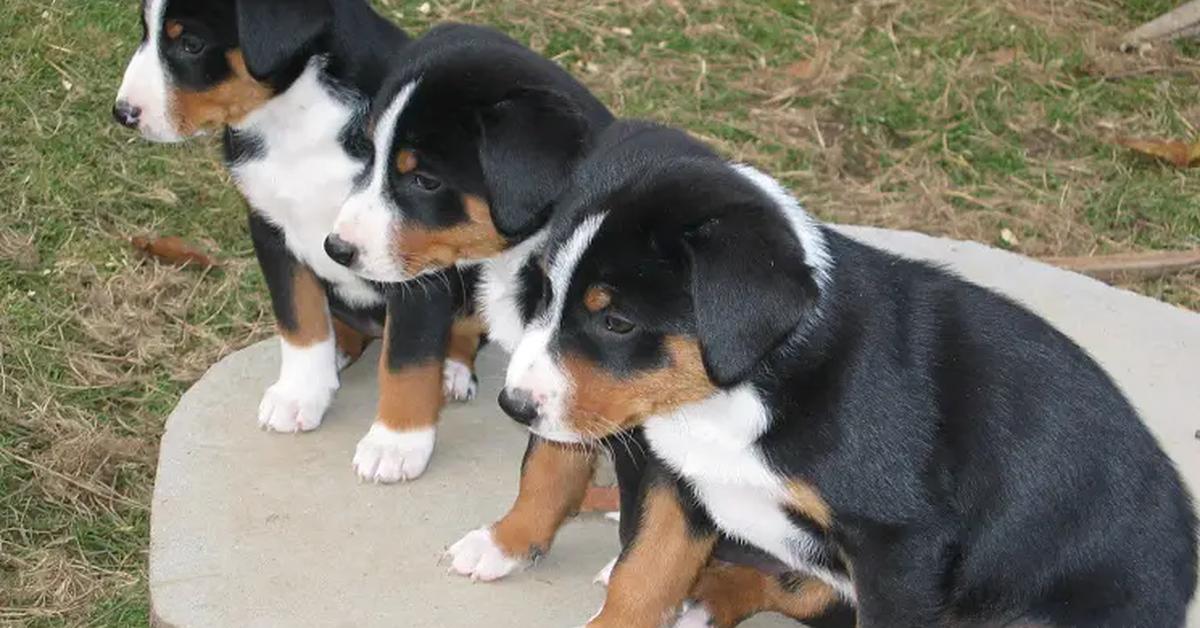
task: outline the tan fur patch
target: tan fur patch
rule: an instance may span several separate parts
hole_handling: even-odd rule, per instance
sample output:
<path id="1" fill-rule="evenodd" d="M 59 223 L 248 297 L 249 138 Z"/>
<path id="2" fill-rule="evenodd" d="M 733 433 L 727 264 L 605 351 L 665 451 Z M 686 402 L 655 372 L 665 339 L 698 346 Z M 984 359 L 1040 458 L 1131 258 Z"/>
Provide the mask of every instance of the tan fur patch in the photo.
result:
<path id="1" fill-rule="evenodd" d="M 359 359 L 366 348 L 370 343 L 372 338 L 358 331 L 335 317 L 333 323 L 336 344 L 339 351 L 347 356 L 349 360 L 346 366 L 353 363 Z"/>
<path id="2" fill-rule="evenodd" d="M 475 316 L 456 318 L 452 324 L 447 352 L 447 357 L 473 368 L 484 330 L 484 325 L 481 319 Z"/>
<path id="3" fill-rule="evenodd" d="M 184 28 L 180 22 L 175 20 L 166 21 L 165 33 L 168 39 L 174 40 L 179 38 L 183 34 Z"/>
<path id="4" fill-rule="evenodd" d="M 387 365 L 387 351 L 390 320 L 386 324 L 378 371 L 379 395 L 377 410 L 377 420 L 393 431 L 409 431 L 435 425 L 444 402 L 442 386 L 443 376 L 442 361 L 433 361 L 392 370 Z"/>
<path id="5" fill-rule="evenodd" d="M 273 95 L 272 89 L 251 77 L 247 69 L 241 51 L 234 50 L 227 53 L 226 57 L 232 69 L 230 78 L 201 93 L 175 88 L 173 96 L 173 114 L 177 131 L 184 136 L 192 135 L 200 131 L 238 123 L 252 111 L 268 101 Z"/>
<path id="6" fill-rule="evenodd" d="M 563 365 L 574 390 L 566 415 L 576 431 L 589 437 L 601 437 L 638 424 L 648 417 L 712 395 L 716 390 L 707 375 L 701 359 L 700 348 L 693 338 L 667 337 L 665 344 L 670 363 L 661 369 L 637 374 L 628 378 L 619 378 L 581 357 L 570 355 L 564 356 Z"/>
<path id="7" fill-rule="evenodd" d="M 584 304 L 587 309 L 592 312 L 597 312 L 602 310 L 610 305 L 612 300 L 612 295 L 609 290 L 601 286 L 596 285 L 589 287 L 584 296 Z"/>
<path id="8" fill-rule="evenodd" d="M 636 537 L 614 569 L 602 610 L 588 625 L 592 627 L 633 628 L 659 628 L 688 595 L 711 554 L 716 536 L 697 537 L 689 528 L 675 492 L 671 488 L 653 487 L 648 490 L 644 503 L 642 517 Z"/>
<path id="9" fill-rule="evenodd" d="M 800 480 L 792 480 L 787 483 L 789 506 L 794 510 L 806 516 L 822 527 L 827 529 L 832 525 L 833 519 L 832 509 L 813 486 Z"/>
<path id="10" fill-rule="evenodd" d="M 410 273 L 448 266 L 464 259 L 489 257 L 503 251 L 506 243 L 493 224 L 488 204 L 482 198 L 464 193 L 462 199 L 468 218 L 467 222 L 442 229 L 430 229 L 413 226 L 404 226 L 393 239 L 393 249 Z"/>
<path id="11" fill-rule="evenodd" d="M 402 174 L 408 173 L 416 169 L 417 165 L 417 159 L 414 153 L 409 150 L 399 150 L 396 155 L 395 164 L 397 171 Z"/>
<path id="12" fill-rule="evenodd" d="M 535 554 L 548 550 L 557 532 L 566 518 L 578 510 L 593 472 L 596 456 L 596 450 L 545 441 L 537 441 L 523 465 L 518 496 L 509 512 L 492 527 L 493 535 L 498 546 L 509 556 L 531 558 Z"/>
<path id="13" fill-rule="evenodd" d="M 330 333 L 330 319 L 327 298 L 324 288 L 313 272 L 306 267 L 297 266 L 292 276 L 291 297 L 291 306 L 294 314 L 295 328 L 289 330 L 278 324 L 279 334 L 291 345 L 298 347 L 305 347 L 326 340 Z"/>
<path id="14" fill-rule="evenodd" d="M 712 624 L 718 628 L 731 628 L 752 615 L 762 612 L 777 612 L 801 621 L 818 617 L 837 601 L 837 594 L 833 589 L 821 581 L 811 578 L 805 578 L 795 585 L 786 590 L 777 578 L 746 566 L 714 562 L 705 568 L 693 589 L 690 597 L 703 604 L 712 616 Z"/>

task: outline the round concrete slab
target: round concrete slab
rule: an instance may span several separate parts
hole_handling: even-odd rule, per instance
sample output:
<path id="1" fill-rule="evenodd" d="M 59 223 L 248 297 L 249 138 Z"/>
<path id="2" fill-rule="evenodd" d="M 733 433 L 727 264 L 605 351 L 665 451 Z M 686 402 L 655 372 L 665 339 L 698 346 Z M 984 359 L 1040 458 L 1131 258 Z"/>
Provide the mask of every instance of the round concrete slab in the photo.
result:
<path id="1" fill-rule="evenodd" d="M 535 568 L 499 583 L 475 584 L 450 574 L 438 560 L 444 548 L 469 530 L 501 515 L 513 497 L 525 435 L 495 409 L 494 400 L 505 357 L 488 351 L 481 360 L 482 390 L 476 402 L 446 409 L 436 454 L 426 475 L 412 484 L 389 486 L 358 485 L 349 466 L 355 443 L 372 421 L 375 396 L 372 353 L 345 372 L 343 387 L 323 427 L 300 437 L 260 433 L 254 421 L 259 397 L 277 374 L 277 345 L 271 340 L 233 354 L 214 366 L 183 398 L 168 420 L 162 443 L 152 511 L 150 582 L 154 621 L 162 626 L 401 626 L 417 628 L 565 626 L 582 623 L 601 604 L 604 590 L 590 583 L 592 576 L 618 549 L 614 524 L 588 516 L 567 525 L 552 552 Z M 848 235 L 909 256 L 947 263 L 965 276 L 1014 297 L 1046 317 L 1088 349 L 1120 383 L 1184 473 L 1194 493 L 1200 486 L 1200 347 L 1200 316 L 1005 252 L 975 244 L 932 238 L 913 233 L 846 227 Z M 775 618 L 759 618 L 747 625 L 759 627 L 794 625 Z M 1200 626 L 1200 611 L 1194 603 L 1189 625 Z"/>

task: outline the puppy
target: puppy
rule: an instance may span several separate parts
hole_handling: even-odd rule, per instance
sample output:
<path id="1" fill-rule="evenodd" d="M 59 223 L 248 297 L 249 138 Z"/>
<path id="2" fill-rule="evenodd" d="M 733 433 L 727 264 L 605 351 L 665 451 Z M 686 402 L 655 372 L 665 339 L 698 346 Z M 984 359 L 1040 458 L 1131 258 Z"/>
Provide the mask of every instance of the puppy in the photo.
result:
<path id="1" fill-rule="evenodd" d="M 1195 515 L 1176 470 L 1109 377 L 1082 349 L 1025 308 L 938 268 L 876 250 L 819 225 L 773 179 L 748 166 L 727 163 L 677 131 L 644 125 L 578 168 L 573 186 L 557 204 L 544 259 L 549 280 L 539 307 L 508 368 L 502 406 L 540 438 L 577 446 L 641 425 L 651 454 L 633 518 L 636 529 L 613 571 L 606 602 L 588 626 L 656 627 L 684 600 L 722 533 L 752 544 L 856 605 L 861 627 L 999 626 L 1180 627 L 1196 582 Z"/>
<path id="2" fill-rule="evenodd" d="M 143 39 L 128 65 L 113 111 L 116 120 L 156 142 L 175 142 L 208 132 L 223 130 L 226 162 L 248 204 L 250 233 L 271 295 L 281 341 L 281 366 L 278 381 L 266 391 L 257 414 L 260 426 L 275 432 L 309 431 L 319 426 L 339 384 L 338 369 L 358 357 L 372 337 L 385 336 L 385 348 L 379 371 L 381 394 L 376 422 L 358 445 L 353 464 L 363 480 L 387 482 L 417 478 L 424 470 L 433 451 L 435 422 L 444 396 L 468 400 L 474 393 L 473 359 L 479 343 L 479 326 L 462 306 L 462 278 L 452 270 L 419 291 L 392 292 L 347 270 L 328 256 L 322 243 L 371 153 L 364 126 L 369 100 L 380 88 L 389 64 L 401 56 L 409 37 L 360 0 L 147 0 L 142 4 Z M 465 316 L 450 330 L 455 311 Z"/>
<path id="3" fill-rule="evenodd" d="M 507 350 L 514 349 L 542 295 L 544 279 L 535 254 L 544 238 L 551 205 L 612 119 L 605 107 L 561 68 L 495 31 L 466 25 L 442 25 L 411 44 L 372 108 L 375 152 L 370 174 L 347 202 L 326 244 L 333 257 L 371 281 L 407 281 L 456 264 L 477 269 L 480 282 L 478 306 L 489 336 Z M 505 576 L 547 551 L 564 519 L 577 510 L 593 470 L 597 448 L 552 444 L 533 436 L 524 458 L 519 494 L 510 512 L 492 525 L 475 530 L 449 548 L 453 571 L 475 579 L 492 580 Z M 807 610 L 796 596 L 829 593 L 822 585 L 783 574 L 777 577 L 745 567 L 755 563 L 742 552 L 735 565 L 711 573 L 701 591 L 724 616 L 738 619 L 766 608 L 797 613 Z M 613 445 L 624 487 L 637 487 L 643 462 L 638 446 Z"/>

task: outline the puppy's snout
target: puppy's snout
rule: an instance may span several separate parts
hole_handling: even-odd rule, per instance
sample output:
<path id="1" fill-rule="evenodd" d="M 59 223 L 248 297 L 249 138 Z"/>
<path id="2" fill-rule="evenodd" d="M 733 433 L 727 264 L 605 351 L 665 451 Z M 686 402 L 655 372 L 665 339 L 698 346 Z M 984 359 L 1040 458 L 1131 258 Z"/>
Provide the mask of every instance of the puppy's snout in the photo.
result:
<path id="1" fill-rule="evenodd" d="M 335 234 L 329 234 L 324 241 L 324 248 L 328 256 L 336 262 L 344 266 L 350 267 L 355 261 L 358 256 L 358 248 L 354 245 Z"/>
<path id="2" fill-rule="evenodd" d="M 136 129 L 139 125 L 141 113 L 141 109 L 124 100 L 117 101 L 112 110 L 113 117 L 115 121 L 125 127 L 132 129 Z"/>
<path id="3" fill-rule="evenodd" d="M 538 415 L 538 408 L 531 394 L 527 390 L 506 388 L 501 391 L 498 401 L 502 410 L 517 422 L 527 426 L 531 425 Z"/>

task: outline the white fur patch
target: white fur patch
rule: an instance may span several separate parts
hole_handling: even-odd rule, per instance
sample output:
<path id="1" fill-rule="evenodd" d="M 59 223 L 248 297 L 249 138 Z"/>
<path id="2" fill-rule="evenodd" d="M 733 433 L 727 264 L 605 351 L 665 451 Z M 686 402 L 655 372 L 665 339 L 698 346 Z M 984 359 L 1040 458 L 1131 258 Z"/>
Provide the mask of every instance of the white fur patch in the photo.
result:
<path id="1" fill-rule="evenodd" d="M 673 623 L 673 628 L 711 628 L 713 619 L 711 614 L 703 604 L 694 604 L 687 607 Z"/>
<path id="2" fill-rule="evenodd" d="M 481 263 L 480 284 L 477 299 L 483 319 L 488 329 L 488 337 L 508 353 L 514 352 L 525 330 L 525 324 L 522 317 L 520 271 L 545 239 L 547 233 L 543 230 L 512 248 Z"/>
<path id="3" fill-rule="evenodd" d="M 353 461 L 355 472 L 362 481 L 380 483 L 391 483 L 416 479 L 424 472 L 432 455 L 435 442 L 436 430 L 432 427 L 409 431 L 394 431 L 376 421 L 358 444 Z"/>
<path id="4" fill-rule="evenodd" d="M 116 99 L 125 102 L 140 109 L 138 130 L 146 140 L 158 142 L 175 142 L 183 140 L 172 120 L 172 106 L 169 89 L 171 82 L 161 55 L 160 45 L 166 0 L 150 0 L 144 6 L 144 17 L 146 25 L 146 38 L 137 49 L 126 68 Z"/>
<path id="5" fill-rule="evenodd" d="M 335 94 L 320 80 L 326 60 L 315 57 L 287 91 L 278 95 L 251 113 L 235 127 L 236 131 L 256 134 L 263 142 L 266 155 L 230 166 L 235 182 L 254 210 L 283 231 L 286 246 L 295 257 L 332 285 L 335 292 L 351 306 L 365 307 L 380 304 L 383 298 L 364 280 L 328 257 L 324 250 L 324 242 L 353 186 L 354 180 L 363 165 L 346 153 L 341 142 L 341 134 L 366 103 L 348 104 L 345 94 Z"/>
<path id="6" fill-rule="evenodd" d="M 281 363 L 279 379 L 265 393 L 260 403 L 258 414 L 258 424 L 263 428 L 274 432 L 292 433 L 311 430 L 318 427 L 339 385 L 337 359 L 335 342 L 331 333 L 328 339 L 306 347 L 295 347 L 280 337 Z"/>
<path id="7" fill-rule="evenodd" d="M 416 80 L 404 86 L 391 101 L 381 118 L 377 122 L 374 134 L 375 144 L 375 156 L 370 182 L 347 199 L 336 219 L 333 232 L 358 248 L 358 257 L 353 270 L 362 277 L 381 282 L 400 282 L 413 277 L 393 255 L 393 236 L 402 226 L 403 218 L 395 206 L 388 191 L 388 173 L 392 166 L 390 155 L 395 128 L 402 113 L 417 85 Z"/>
<path id="8" fill-rule="evenodd" d="M 451 559 L 451 571 L 460 575 L 469 577 L 473 580 L 490 581 L 502 578 L 517 570 L 524 565 L 526 561 L 506 555 L 497 545 L 490 528 L 484 527 L 470 532 L 448 549 L 447 554 Z"/>
<path id="9" fill-rule="evenodd" d="M 654 417 L 645 422 L 645 435 L 652 449 L 670 468 L 688 481 L 706 510 L 720 529 L 729 535 L 761 548 L 795 569 L 820 578 L 832 586 L 847 600 L 854 600 L 853 584 L 847 579 L 815 565 L 813 560 L 820 549 L 819 542 L 807 531 L 794 525 L 784 510 L 788 496 L 783 480 L 762 456 L 756 442 L 770 425 L 770 418 L 757 392 L 751 386 L 745 385 L 712 396 L 705 400 L 683 406 L 666 415 Z"/>
<path id="10" fill-rule="evenodd" d="M 611 579 L 612 574 L 618 560 L 618 557 L 614 557 L 594 576 L 593 583 L 600 584 L 603 586 L 607 587 Z"/>
<path id="11" fill-rule="evenodd" d="M 565 409 L 569 404 L 572 385 L 549 350 L 549 344 L 559 325 L 570 281 L 578 264 L 601 226 L 607 214 L 601 213 L 584 219 L 563 245 L 556 250 L 548 272 L 552 293 L 551 304 L 523 335 L 513 354 L 506 373 L 506 389 L 524 391 L 532 397 L 538 408 L 538 417 L 529 428 L 544 439 L 562 442 L 581 442 L 584 435 L 577 434 L 568 424 Z"/>
<path id="12" fill-rule="evenodd" d="M 466 402 L 474 399 L 477 392 L 477 383 L 472 369 L 467 365 L 452 359 L 448 359 L 444 362 L 443 377 L 443 391 L 446 398 L 452 401 Z"/>

